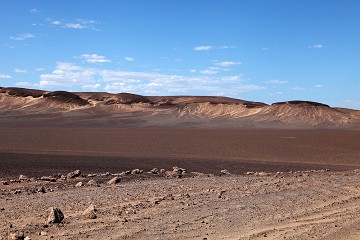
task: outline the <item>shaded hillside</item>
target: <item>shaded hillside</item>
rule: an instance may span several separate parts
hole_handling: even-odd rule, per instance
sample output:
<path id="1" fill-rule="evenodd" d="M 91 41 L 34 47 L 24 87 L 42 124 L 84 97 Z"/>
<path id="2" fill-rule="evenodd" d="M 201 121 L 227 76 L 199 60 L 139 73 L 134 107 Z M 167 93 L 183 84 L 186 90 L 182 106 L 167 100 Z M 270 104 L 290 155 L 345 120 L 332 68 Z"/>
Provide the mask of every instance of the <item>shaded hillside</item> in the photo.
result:
<path id="1" fill-rule="evenodd" d="M 23 97 L 27 97 L 30 96 L 36 98 L 41 97 L 45 92 L 46 91 L 30 89 L 20 88 L 0 88 L 0 93 L 6 93 L 11 96 Z"/>
<path id="2" fill-rule="evenodd" d="M 292 100 L 294 101 L 278 102 L 271 104 L 274 105 L 295 105 L 310 106 L 314 106 L 331 107 L 328 105 L 316 102 L 308 101 Z"/>
<path id="3" fill-rule="evenodd" d="M 71 104 L 82 106 L 89 104 L 89 102 L 88 101 L 83 99 L 79 96 L 73 93 L 68 92 L 64 91 L 57 91 L 53 92 L 49 92 L 42 95 L 45 99 L 48 99 L 52 101 L 56 101 L 60 103 Z"/>

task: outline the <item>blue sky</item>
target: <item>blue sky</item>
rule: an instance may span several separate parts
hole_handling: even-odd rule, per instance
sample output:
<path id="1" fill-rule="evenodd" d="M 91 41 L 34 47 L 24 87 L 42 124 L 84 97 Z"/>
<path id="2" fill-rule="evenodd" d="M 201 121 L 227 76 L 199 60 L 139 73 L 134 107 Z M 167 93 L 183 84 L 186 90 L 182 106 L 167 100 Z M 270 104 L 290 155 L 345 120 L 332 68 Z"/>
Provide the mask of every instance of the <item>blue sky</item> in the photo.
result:
<path id="1" fill-rule="evenodd" d="M 335 106 L 360 108 L 360 1 L 352 0 L 343 1 L 337 0 L 270 0 L 171 0 L 114 0 L 40 1 L 1 0 L 0 5 L 0 86 L 12 86 L 50 90 L 128 92 L 146 95 L 219 95 L 269 103 L 288 100 L 308 100 L 322 102 Z"/>

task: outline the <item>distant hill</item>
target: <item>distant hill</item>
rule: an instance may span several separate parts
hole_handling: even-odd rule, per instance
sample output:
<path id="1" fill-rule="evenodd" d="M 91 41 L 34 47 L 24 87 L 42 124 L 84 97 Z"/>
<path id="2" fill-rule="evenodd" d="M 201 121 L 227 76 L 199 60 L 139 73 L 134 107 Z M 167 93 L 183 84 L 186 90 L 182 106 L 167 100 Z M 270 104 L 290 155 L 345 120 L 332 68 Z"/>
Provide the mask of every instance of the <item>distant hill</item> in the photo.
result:
<path id="1" fill-rule="evenodd" d="M 342 108 L 333 108 L 325 104 L 308 101 L 291 101 L 274 103 L 270 105 L 260 102 L 249 101 L 225 97 L 199 96 L 144 96 L 128 93 L 113 94 L 102 92 L 75 92 L 57 91 L 51 92 L 40 90 L 20 88 L 0 88 L 0 121 L 3 126 L 20 124 L 52 126 L 52 125 L 83 126 L 103 126 L 126 127 L 130 126 L 143 127 L 208 127 L 251 128 L 353 128 L 360 129 L 360 111 Z"/>

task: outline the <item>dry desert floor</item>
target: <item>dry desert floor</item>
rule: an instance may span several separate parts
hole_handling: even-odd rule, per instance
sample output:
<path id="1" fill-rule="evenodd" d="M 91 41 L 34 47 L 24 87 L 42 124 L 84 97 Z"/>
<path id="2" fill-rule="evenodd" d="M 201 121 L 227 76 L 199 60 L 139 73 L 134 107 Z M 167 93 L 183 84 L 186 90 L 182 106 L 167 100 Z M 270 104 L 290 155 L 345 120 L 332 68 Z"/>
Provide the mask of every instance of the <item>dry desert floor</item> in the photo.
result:
<path id="1" fill-rule="evenodd" d="M 25 128 L 0 128 L 0 239 L 202 239 L 360 239 L 360 165 L 360 131 L 342 130 L 263 130 L 146 128 L 142 129 L 50 128 Z M 60 209 L 64 216 L 60 223 L 49 223 L 48 216 L 51 207 Z M 121 182 L 111 184 L 107 182 L 115 177 Z M 78 169 L 82 172 L 75 174 L 67 174 Z"/>

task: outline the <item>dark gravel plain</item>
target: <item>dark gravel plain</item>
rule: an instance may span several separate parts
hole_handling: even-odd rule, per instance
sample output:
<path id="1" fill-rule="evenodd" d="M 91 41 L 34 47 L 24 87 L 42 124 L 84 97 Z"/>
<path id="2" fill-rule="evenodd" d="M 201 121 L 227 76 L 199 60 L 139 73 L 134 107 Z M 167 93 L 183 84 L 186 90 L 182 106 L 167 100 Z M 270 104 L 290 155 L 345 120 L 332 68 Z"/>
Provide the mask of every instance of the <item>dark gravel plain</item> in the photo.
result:
<path id="1" fill-rule="evenodd" d="M 0 128 L 0 177 L 6 177 L 24 174 L 31 176 L 38 176 L 46 174 L 63 173 L 76 169 L 80 169 L 84 172 L 110 172 L 114 173 L 134 168 L 149 170 L 155 167 L 169 169 L 173 166 L 183 167 L 191 171 L 197 171 L 207 173 L 218 173 L 224 168 L 235 174 L 242 174 L 248 171 L 280 171 L 322 169 L 327 168 L 334 171 L 360 168 L 360 131 L 342 130 L 248 130 L 226 129 L 138 128 L 51 128 L 31 127 L 13 128 Z"/>

